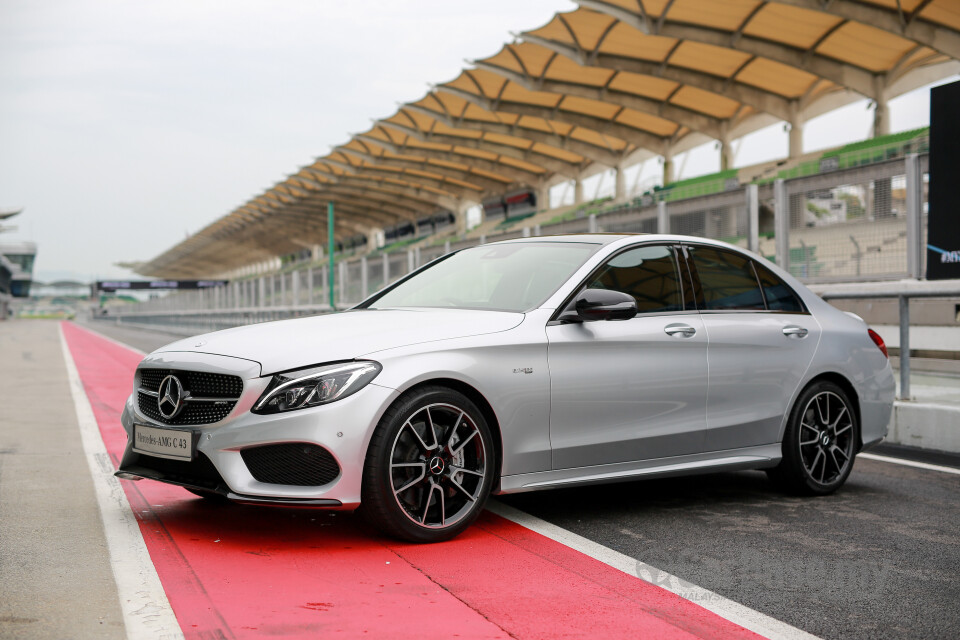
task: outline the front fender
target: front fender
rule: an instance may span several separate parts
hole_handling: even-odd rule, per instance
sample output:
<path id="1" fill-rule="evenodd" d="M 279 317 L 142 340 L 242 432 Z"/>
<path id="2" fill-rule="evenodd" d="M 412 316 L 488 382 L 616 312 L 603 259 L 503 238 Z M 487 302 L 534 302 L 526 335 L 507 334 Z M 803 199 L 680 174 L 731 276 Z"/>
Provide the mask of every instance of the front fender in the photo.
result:
<path id="1" fill-rule="evenodd" d="M 436 380 L 449 379 L 470 386 L 483 396 L 493 409 L 499 424 L 503 446 L 502 474 L 506 475 L 548 470 L 552 467 L 549 433 L 550 403 L 550 382 L 547 364 L 547 347 L 545 331 L 545 313 L 527 314 L 524 321 L 513 329 L 498 333 L 447 340 L 371 353 L 363 356 L 380 362 L 384 368 L 374 383 L 402 393 L 416 386 Z"/>

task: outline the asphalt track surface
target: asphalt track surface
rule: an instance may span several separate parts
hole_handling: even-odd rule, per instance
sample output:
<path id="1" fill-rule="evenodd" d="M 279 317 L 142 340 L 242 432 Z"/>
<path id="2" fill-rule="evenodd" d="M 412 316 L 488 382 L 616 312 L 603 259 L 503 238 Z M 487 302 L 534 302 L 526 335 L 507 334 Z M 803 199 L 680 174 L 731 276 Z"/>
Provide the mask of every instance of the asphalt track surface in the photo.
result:
<path id="1" fill-rule="evenodd" d="M 437 553 L 436 546 L 402 545 L 379 537 L 351 515 L 209 504 L 186 497 L 181 489 L 146 481 L 125 484 L 146 538 L 156 537 L 151 552 L 165 586 L 178 579 L 184 591 L 167 590 L 187 637 L 242 636 L 255 625 L 258 633 L 284 635 L 325 630 L 349 637 L 363 630 L 415 628 L 432 637 L 681 637 L 746 637 L 734 624 L 650 590 L 643 581 L 632 581 L 492 514 L 485 514 L 478 525 Z M 775 489 L 761 472 L 741 472 L 606 485 L 505 496 L 500 501 L 637 560 L 637 575 L 645 563 L 822 638 L 957 638 L 960 630 L 960 475 L 859 458 L 847 485 L 835 495 L 816 499 L 787 496 Z M 93 329 L 141 350 L 151 350 L 175 337 L 96 324 Z M 310 590 L 326 594 L 346 574 L 352 581 L 348 598 L 310 598 Z M 337 621 L 354 621 L 337 629 L 323 625 L 314 614 L 340 608 Z M 267 584 L 259 577 L 276 575 L 303 575 L 287 584 Z M 91 397 L 95 412 L 117 401 Z M 110 452 L 117 456 L 115 439 L 101 426 Z M 957 457 L 941 456 L 938 464 L 956 464 Z M 135 354 L 127 353 L 124 367 L 136 363 Z M 333 572 L 330 563 L 348 563 Z M 384 572 L 390 557 L 397 566 Z M 154 548 L 179 551 L 155 554 Z M 113 389 L 115 397 L 130 390 Z"/>

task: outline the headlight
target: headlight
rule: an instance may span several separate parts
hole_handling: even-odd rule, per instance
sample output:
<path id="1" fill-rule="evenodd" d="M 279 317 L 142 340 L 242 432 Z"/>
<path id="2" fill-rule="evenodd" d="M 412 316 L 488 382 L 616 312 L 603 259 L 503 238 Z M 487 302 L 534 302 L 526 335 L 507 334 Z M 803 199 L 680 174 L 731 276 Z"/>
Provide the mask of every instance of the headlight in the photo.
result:
<path id="1" fill-rule="evenodd" d="M 379 363 L 371 361 L 359 361 L 321 366 L 275 375 L 263 394 L 251 411 L 258 414 L 269 414 L 322 405 L 344 398 L 360 390 L 375 378 L 382 368 Z"/>

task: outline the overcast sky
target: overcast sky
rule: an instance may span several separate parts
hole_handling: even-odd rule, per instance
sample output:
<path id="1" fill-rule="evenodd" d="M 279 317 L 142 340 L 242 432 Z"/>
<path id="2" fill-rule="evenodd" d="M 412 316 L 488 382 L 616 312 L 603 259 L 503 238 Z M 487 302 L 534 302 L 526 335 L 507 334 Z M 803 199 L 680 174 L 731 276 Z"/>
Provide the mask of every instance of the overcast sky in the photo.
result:
<path id="1" fill-rule="evenodd" d="M 428 90 L 427 83 L 451 80 L 464 66 L 463 59 L 490 56 L 511 38 L 508 32 L 534 29 L 549 20 L 554 13 L 575 8 L 570 0 L 399 1 L 371 0 L 233 0 L 229 1 L 1 0 L 0 5 L 0 208 L 25 206 L 24 213 L 8 222 L 20 230 L 0 235 L 0 242 L 31 240 L 39 244 L 36 280 L 132 277 L 113 262 L 151 259 L 348 138 L 370 127 L 370 119 L 392 115 L 398 103 L 418 99 Z M 838 129 L 852 140 L 868 136 L 870 118 L 864 102 L 856 104 L 834 125 L 808 124 L 804 138 L 807 148 L 837 144 Z M 928 106 L 923 95 L 892 104 L 893 131 L 926 124 Z M 736 164 L 786 148 L 785 134 L 775 126 L 767 135 L 744 141 Z M 716 153 L 708 149 L 692 155 L 682 177 L 713 170 Z"/>

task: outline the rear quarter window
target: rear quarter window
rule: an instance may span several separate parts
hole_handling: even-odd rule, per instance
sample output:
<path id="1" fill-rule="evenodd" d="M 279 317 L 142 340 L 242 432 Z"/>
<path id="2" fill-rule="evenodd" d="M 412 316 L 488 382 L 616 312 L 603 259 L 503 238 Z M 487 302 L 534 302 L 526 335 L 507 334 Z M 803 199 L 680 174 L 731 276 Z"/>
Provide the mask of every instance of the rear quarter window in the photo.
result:
<path id="1" fill-rule="evenodd" d="M 759 263 L 755 263 L 756 272 L 762 288 L 768 309 L 774 311 L 797 313 L 804 313 L 805 309 L 798 295 L 785 283 L 777 276 Z"/>

